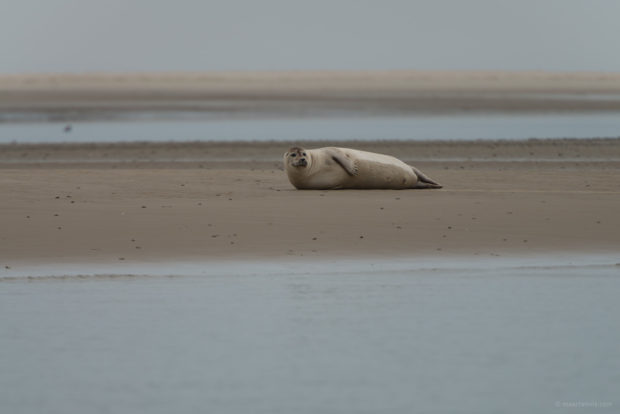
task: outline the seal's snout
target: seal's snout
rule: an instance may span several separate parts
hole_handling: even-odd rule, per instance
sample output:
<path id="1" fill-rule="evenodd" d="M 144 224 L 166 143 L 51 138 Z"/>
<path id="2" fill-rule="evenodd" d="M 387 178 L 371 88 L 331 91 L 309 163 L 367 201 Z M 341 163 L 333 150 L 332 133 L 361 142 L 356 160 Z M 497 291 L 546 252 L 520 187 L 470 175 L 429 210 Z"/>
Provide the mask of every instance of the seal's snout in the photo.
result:
<path id="1" fill-rule="evenodd" d="M 292 165 L 295 167 L 306 167 L 308 164 L 306 158 L 299 158 L 292 162 Z"/>

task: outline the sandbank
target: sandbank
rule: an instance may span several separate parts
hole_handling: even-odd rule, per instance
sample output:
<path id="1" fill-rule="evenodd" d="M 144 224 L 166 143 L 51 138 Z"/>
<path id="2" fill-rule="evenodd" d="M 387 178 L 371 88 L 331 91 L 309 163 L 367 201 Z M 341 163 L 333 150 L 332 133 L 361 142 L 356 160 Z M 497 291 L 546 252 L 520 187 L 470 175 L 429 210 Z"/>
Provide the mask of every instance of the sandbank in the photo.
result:
<path id="1" fill-rule="evenodd" d="M 392 154 L 416 166 L 445 186 L 442 190 L 379 190 L 299 191 L 290 186 L 279 159 L 288 145 L 284 143 L 156 143 L 35 145 L 13 144 L 0 146 L 0 267 L 10 267 L 25 263 L 107 262 L 111 263 L 168 260 L 245 260 L 289 258 L 388 257 L 445 256 L 459 254 L 484 256 L 568 253 L 616 253 L 620 244 L 620 139 L 594 140 L 543 140 L 496 142 L 416 142 L 330 143 Z"/>

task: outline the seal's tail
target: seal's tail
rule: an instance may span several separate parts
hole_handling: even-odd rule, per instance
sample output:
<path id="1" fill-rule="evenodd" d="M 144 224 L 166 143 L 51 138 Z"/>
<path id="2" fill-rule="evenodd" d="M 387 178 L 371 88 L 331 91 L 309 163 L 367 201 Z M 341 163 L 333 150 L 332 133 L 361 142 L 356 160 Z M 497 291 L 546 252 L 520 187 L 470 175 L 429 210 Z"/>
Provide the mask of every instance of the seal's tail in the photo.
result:
<path id="1" fill-rule="evenodd" d="M 411 167 L 418 178 L 418 181 L 415 188 L 426 189 L 437 189 L 442 188 L 442 185 L 433 180 L 429 177 L 413 166 Z"/>

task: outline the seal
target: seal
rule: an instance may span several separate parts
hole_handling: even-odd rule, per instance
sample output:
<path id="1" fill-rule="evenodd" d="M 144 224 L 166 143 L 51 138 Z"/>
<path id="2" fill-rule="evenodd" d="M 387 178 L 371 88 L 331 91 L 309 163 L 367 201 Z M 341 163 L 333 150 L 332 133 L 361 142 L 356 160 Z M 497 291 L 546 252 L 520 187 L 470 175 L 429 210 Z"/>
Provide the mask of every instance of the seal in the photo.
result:
<path id="1" fill-rule="evenodd" d="M 346 148 L 328 147 L 307 150 L 300 147 L 292 147 L 284 155 L 284 166 L 290 182 L 298 189 L 416 189 L 429 189 L 442 188 L 442 186 L 417 169 L 392 156 Z"/>

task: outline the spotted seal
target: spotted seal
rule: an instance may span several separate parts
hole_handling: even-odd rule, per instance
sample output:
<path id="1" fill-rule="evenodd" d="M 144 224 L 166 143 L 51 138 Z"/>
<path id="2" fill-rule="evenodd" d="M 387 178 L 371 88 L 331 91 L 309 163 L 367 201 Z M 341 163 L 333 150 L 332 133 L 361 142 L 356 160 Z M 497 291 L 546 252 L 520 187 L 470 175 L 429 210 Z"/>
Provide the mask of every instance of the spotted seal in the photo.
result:
<path id="1" fill-rule="evenodd" d="M 441 188 L 442 186 L 417 169 L 392 156 L 346 148 L 328 147 L 307 150 L 300 147 L 292 147 L 284 155 L 284 165 L 290 182 L 298 189 L 386 189 Z"/>

